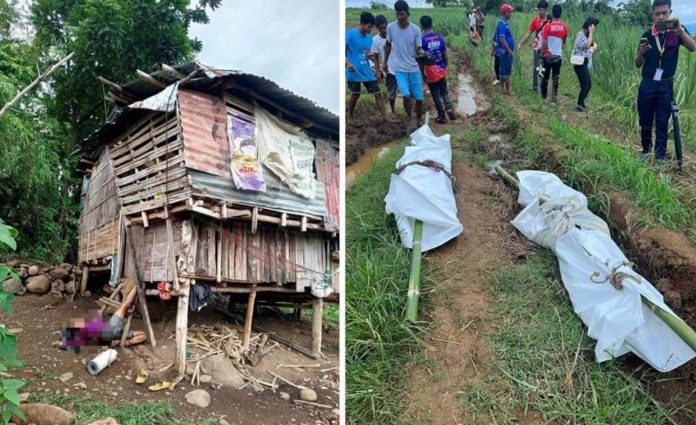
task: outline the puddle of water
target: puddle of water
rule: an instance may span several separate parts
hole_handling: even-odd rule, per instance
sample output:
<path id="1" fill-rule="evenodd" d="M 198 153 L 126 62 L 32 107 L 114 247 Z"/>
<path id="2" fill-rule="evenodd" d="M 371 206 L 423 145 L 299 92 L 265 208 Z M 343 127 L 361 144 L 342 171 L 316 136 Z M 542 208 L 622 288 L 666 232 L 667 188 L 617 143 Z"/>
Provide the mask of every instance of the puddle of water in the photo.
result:
<path id="1" fill-rule="evenodd" d="M 456 109 L 458 113 L 468 116 L 474 115 L 478 110 L 476 102 L 476 91 L 472 85 L 471 86 L 472 79 L 469 75 L 463 74 L 459 74 L 458 77 L 459 84 L 458 89 L 458 103 Z"/>
<path id="2" fill-rule="evenodd" d="M 369 149 L 360 157 L 358 161 L 350 165 L 346 166 L 346 185 L 350 186 L 355 179 L 367 171 L 371 169 L 375 161 L 383 157 L 397 142 L 390 142 L 390 143 Z"/>

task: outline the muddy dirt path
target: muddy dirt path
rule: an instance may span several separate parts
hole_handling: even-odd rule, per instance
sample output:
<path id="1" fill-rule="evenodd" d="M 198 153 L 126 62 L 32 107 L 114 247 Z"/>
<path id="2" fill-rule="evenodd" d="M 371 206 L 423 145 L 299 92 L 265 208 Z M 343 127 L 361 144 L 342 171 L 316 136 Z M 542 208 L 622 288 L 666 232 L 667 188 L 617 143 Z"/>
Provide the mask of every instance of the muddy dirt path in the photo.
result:
<path id="1" fill-rule="evenodd" d="M 417 390 L 409 392 L 405 403 L 406 407 L 403 418 L 408 423 L 440 425 L 468 423 L 466 413 L 462 408 L 459 391 L 466 385 L 477 385 L 495 363 L 491 351 L 483 336 L 484 331 L 492 325 L 486 322 L 488 305 L 492 302 L 487 290 L 492 275 L 498 270 L 516 259 L 526 249 L 509 223 L 516 209 L 514 193 L 490 176 L 470 159 L 466 141 L 454 137 L 452 141 L 453 155 L 453 175 L 458 183 L 458 190 L 455 195 L 459 209 L 458 216 L 464 227 L 464 233 L 449 243 L 425 255 L 430 264 L 436 268 L 434 284 L 423 308 L 423 319 L 431 323 L 431 332 L 422 340 L 427 368 L 420 365 L 409 367 L 408 386 Z M 460 116 L 458 120 L 440 126 L 431 121 L 431 127 L 436 134 L 454 133 L 477 126 L 487 119 L 488 102 L 484 95 L 475 88 L 469 75 L 461 73 L 458 78 L 463 85 L 450 82 L 450 96 Z"/>
<path id="2" fill-rule="evenodd" d="M 419 390 L 411 392 L 407 401 L 406 417 L 414 423 L 425 424 L 461 424 L 468 423 L 457 393 L 466 385 L 475 385 L 483 379 L 494 362 L 489 346 L 482 336 L 483 331 L 492 325 L 486 321 L 487 309 L 491 302 L 487 289 L 491 277 L 496 271 L 515 260 L 515 253 L 525 249 L 519 244 L 509 221 L 514 205 L 514 194 L 489 176 L 478 166 L 467 160 L 453 165 L 453 174 L 461 184 L 456 195 L 460 221 L 464 224 L 464 233 L 446 245 L 426 255 L 437 270 L 433 292 L 428 304 L 427 319 L 432 320 L 432 332 L 423 340 L 426 361 L 433 367 L 414 367 L 410 372 L 409 387 Z"/>

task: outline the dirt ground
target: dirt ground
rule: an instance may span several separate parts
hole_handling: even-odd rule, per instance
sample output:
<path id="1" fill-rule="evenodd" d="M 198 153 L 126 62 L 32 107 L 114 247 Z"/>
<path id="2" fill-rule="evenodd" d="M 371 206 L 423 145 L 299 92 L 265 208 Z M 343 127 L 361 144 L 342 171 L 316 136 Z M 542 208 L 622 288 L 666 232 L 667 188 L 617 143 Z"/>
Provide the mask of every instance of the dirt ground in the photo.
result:
<path id="1" fill-rule="evenodd" d="M 177 412 L 181 418 L 195 423 L 206 419 L 224 417 L 230 424 L 330 424 L 334 418 L 333 409 L 339 406 L 338 330 L 332 327 L 324 326 L 323 349 L 326 359 L 321 361 L 314 360 L 280 345 L 265 356 L 254 372 L 255 378 L 270 382 L 274 379 L 267 371 L 276 373 L 296 384 L 314 389 L 318 395 L 317 403 L 331 406 L 331 409 L 294 404 L 292 400 L 299 399 L 299 390 L 282 382 L 275 394 L 269 387 L 260 393 L 248 388 L 241 390 L 201 383 L 198 387 L 192 387 L 189 377 L 172 390 L 153 393 L 146 388 L 158 377 L 156 371 L 173 362 L 175 345 L 174 339 L 176 304 L 153 299 L 148 303 L 158 346 L 154 349 L 148 344 L 118 350 L 118 357 L 115 363 L 97 376 L 90 376 L 85 363 L 100 351 L 101 347 L 87 347 L 78 354 L 60 350 L 50 345 L 58 339 L 62 324 L 67 318 L 83 316 L 86 311 L 98 309 L 96 302 L 99 294 L 69 302 L 59 296 L 50 294 L 42 296 L 26 295 L 15 299 L 13 316 L 1 322 L 9 329 L 21 329 L 17 335 L 19 357 L 27 365 L 14 375 L 26 380 L 29 384 L 22 390 L 31 393 L 71 394 L 79 397 L 88 395 L 95 401 L 114 403 L 167 401 Z M 275 332 L 305 347 L 311 347 L 311 321 L 293 321 L 268 309 L 261 309 L 253 323 L 271 332 Z M 189 313 L 189 327 L 202 324 L 223 323 L 241 332 L 241 327 L 230 323 L 211 308 L 206 307 L 199 313 Z M 211 395 L 211 404 L 203 409 L 185 402 L 184 394 L 196 388 L 202 388 Z M 149 368 L 150 380 L 144 385 L 135 384 L 135 374 L 139 368 Z M 306 365 L 319 363 L 321 367 L 303 368 L 278 368 L 279 365 Z M 132 330 L 144 330 L 141 320 L 134 316 Z M 171 381 L 178 375 L 173 371 L 166 371 L 160 376 Z M 62 382 L 57 378 L 69 371 L 74 377 L 67 382 Z M 290 394 L 290 401 L 282 400 L 280 391 Z"/>

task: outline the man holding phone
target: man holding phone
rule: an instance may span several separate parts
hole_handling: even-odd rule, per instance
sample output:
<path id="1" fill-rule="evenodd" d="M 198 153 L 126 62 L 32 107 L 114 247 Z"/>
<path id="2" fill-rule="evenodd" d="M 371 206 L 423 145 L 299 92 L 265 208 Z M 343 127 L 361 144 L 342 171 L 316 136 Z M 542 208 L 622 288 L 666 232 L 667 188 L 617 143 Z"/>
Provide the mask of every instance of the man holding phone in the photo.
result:
<path id="1" fill-rule="evenodd" d="M 637 103 L 641 133 L 642 151 L 640 155 L 640 160 L 647 161 L 652 149 L 652 130 L 654 121 L 656 130 L 655 141 L 655 168 L 659 170 L 663 168 L 667 144 L 668 125 L 673 97 L 673 79 L 677 68 L 679 47 L 683 45 L 690 52 L 696 51 L 696 42 L 676 18 L 670 18 L 671 12 L 671 0 L 654 0 L 652 5 L 653 27 L 642 35 L 635 59 L 636 68 L 642 68 L 642 81 L 639 87 Z"/>

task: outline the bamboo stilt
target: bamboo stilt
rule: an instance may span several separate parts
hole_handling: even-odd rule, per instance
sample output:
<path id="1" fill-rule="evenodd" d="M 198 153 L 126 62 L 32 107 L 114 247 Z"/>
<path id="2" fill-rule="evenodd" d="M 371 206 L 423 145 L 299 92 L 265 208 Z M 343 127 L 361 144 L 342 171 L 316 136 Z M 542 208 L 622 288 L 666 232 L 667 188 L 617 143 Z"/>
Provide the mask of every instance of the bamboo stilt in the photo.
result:
<path id="1" fill-rule="evenodd" d="M 178 299 L 178 304 L 176 322 L 176 348 L 175 367 L 180 374 L 184 374 L 186 370 L 186 349 L 188 325 L 188 311 L 190 287 L 191 283 L 189 280 L 180 288 L 181 294 Z"/>
<path id="2" fill-rule="evenodd" d="M 83 273 L 81 278 L 80 295 L 84 296 L 86 291 L 88 282 L 89 274 L 89 266 L 84 266 L 83 269 Z"/>
<path id="3" fill-rule="evenodd" d="M 313 354 L 316 359 L 322 359 L 322 331 L 323 309 L 323 300 L 320 298 L 313 298 L 312 303 L 312 310 L 313 314 L 312 319 L 312 331 L 313 341 L 312 350 Z"/>
<path id="4" fill-rule="evenodd" d="M 256 296 L 256 290 L 249 293 L 246 315 L 244 325 L 244 329 L 242 349 L 245 353 L 249 349 L 250 337 L 251 334 L 253 317 L 255 300 Z"/>

